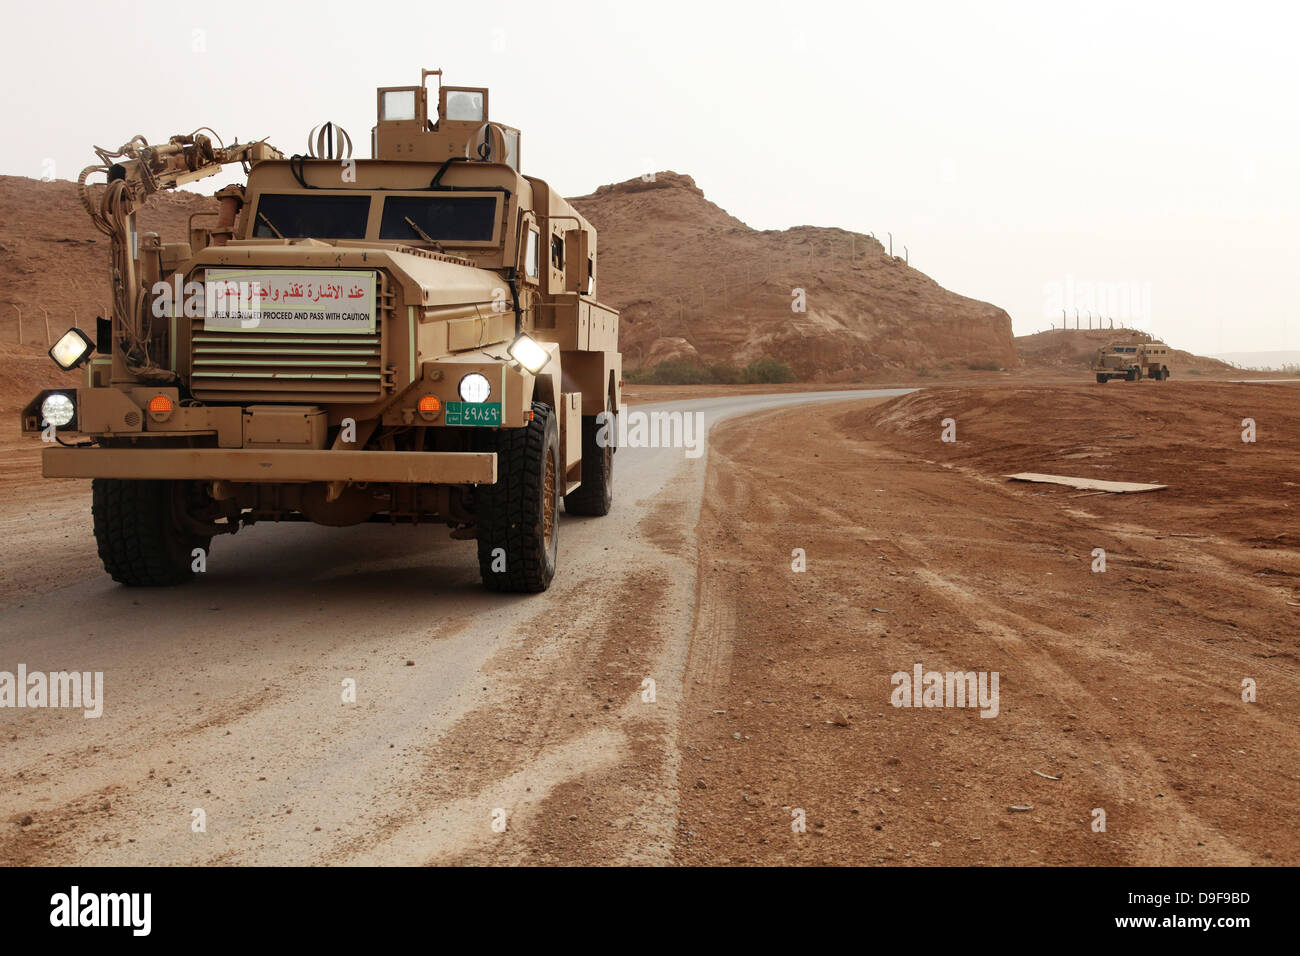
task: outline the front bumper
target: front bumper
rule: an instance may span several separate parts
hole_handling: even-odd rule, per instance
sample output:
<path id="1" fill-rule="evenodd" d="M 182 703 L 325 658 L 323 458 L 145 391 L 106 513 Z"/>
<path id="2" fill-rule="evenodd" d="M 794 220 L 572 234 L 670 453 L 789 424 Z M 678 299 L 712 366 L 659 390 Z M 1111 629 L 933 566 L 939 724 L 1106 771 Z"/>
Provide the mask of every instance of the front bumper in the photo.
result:
<path id="1" fill-rule="evenodd" d="M 108 478 L 154 480 L 198 480 L 267 483 L 297 483 L 338 481 L 425 484 L 494 484 L 497 480 L 497 455 L 492 452 L 413 452 L 337 450 L 311 450 L 103 448 L 50 447 L 42 452 L 42 474 L 52 478 Z"/>

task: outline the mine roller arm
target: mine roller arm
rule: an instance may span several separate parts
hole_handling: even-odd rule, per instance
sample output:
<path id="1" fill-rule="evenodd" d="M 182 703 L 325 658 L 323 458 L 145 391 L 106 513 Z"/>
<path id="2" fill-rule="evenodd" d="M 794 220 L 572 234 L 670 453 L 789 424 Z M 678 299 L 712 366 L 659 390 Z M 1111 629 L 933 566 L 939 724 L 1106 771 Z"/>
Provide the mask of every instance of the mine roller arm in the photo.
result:
<path id="1" fill-rule="evenodd" d="M 283 158 L 283 154 L 263 140 L 250 143 L 214 146 L 211 138 L 199 129 L 190 134 L 174 136 L 165 144 L 151 145 L 141 136 L 137 135 L 116 151 L 94 148 L 102 163 L 85 168 L 77 179 L 80 198 L 96 227 L 110 238 L 113 337 L 116 351 L 120 347 L 127 371 L 138 380 L 160 384 L 176 382 L 176 373 L 158 366 L 150 354 L 151 326 L 147 307 L 148 291 L 143 284 L 133 242 L 135 210 L 152 194 L 219 173 L 225 165 Z M 87 177 L 100 172 L 108 179 L 97 202 L 92 199 Z"/>
<path id="2" fill-rule="evenodd" d="M 159 190 L 172 188 L 216 174 L 226 165 L 284 158 L 282 152 L 263 141 L 214 147 L 211 138 L 199 130 L 191 134 L 173 136 L 166 144 L 150 145 L 141 135 L 135 137 L 116 151 L 94 147 L 103 165 L 86 167 L 79 178 L 83 199 L 93 219 L 97 219 L 96 211 L 87 200 L 84 184 L 87 177 L 95 172 L 105 172 L 110 184 L 119 180 L 125 183 L 134 201 L 138 203 Z"/>

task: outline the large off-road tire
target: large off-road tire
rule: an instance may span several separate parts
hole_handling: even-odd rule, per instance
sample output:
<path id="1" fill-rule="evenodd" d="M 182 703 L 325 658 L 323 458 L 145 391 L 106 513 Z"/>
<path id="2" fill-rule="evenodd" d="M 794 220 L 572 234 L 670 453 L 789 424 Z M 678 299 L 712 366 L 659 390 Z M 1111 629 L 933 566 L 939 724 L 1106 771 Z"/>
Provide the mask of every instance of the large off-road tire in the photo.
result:
<path id="1" fill-rule="evenodd" d="M 1096 376 L 1097 383 L 1101 384 L 1105 384 L 1109 380 L 1107 375 L 1099 373 Z"/>
<path id="2" fill-rule="evenodd" d="M 564 497 L 565 512 L 585 516 L 604 516 L 611 510 L 613 498 L 614 452 L 615 425 L 612 421 L 606 426 L 598 423 L 598 416 L 583 416 L 582 421 L 582 482 L 579 488 Z M 607 432 L 608 439 L 602 448 L 597 439 L 603 429 Z"/>
<path id="3" fill-rule="evenodd" d="M 1126 374 L 1126 380 L 1131 382 L 1134 381 L 1138 381 L 1141 377 L 1141 372 L 1140 368 L 1130 368 Z"/>
<path id="4" fill-rule="evenodd" d="M 172 481 L 95 479 L 92 484 L 92 507 L 94 531 L 99 555 L 105 569 L 114 580 L 127 586 L 154 587 L 182 584 L 193 576 L 194 548 L 201 548 L 206 553 L 212 540 L 179 528 L 175 520 L 174 496 L 181 492 Z"/>
<path id="5" fill-rule="evenodd" d="M 492 591 L 532 593 L 547 590 L 556 570 L 559 501 L 562 482 L 557 424 L 551 406 L 534 402 L 532 421 L 522 428 L 503 429 L 490 436 L 490 444 L 498 454 L 497 483 L 478 487 L 476 526 L 480 572 L 484 586 Z"/>

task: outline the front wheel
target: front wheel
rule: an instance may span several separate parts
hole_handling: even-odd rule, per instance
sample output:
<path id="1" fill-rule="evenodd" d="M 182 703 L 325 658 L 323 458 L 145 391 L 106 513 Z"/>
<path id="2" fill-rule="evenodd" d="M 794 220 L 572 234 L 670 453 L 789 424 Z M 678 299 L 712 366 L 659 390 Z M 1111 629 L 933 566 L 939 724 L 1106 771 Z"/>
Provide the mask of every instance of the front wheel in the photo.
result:
<path id="1" fill-rule="evenodd" d="M 1108 377 L 1104 374 L 1100 373 L 1096 374 L 1096 382 L 1100 384 L 1104 384 L 1108 381 Z"/>
<path id="2" fill-rule="evenodd" d="M 500 592 L 533 593 L 547 590 L 555 574 L 557 555 L 557 523 L 560 485 L 558 429 L 551 406 L 534 402 L 532 420 L 522 428 L 504 429 L 492 436 L 492 445 L 498 456 L 496 484 L 478 487 L 476 528 L 481 579 L 487 589 Z"/>
<path id="3" fill-rule="evenodd" d="M 171 481 L 95 479 L 92 484 L 92 516 L 98 552 L 105 569 L 115 581 L 128 586 L 150 587 L 178 585 L 193 577 L 196 560 L 201 557 L 204 563 L 211 539 L 181 529 L 177 520 L 184 483 Z"/>

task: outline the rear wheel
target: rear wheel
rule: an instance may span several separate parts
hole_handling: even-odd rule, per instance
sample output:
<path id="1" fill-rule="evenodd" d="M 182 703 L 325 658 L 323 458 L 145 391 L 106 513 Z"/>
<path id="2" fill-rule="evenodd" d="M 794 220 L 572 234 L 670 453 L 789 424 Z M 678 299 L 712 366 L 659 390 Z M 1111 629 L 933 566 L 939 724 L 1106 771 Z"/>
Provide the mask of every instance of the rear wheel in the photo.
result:
<path id="1" fill-rule="evenodd" d="M 94 531 L 99 555 L 105 569 L 115 581 L 130 586 L 170 586 L 185 582 L 194 575 L 195 549 L 202 549 L 205 562 L 211 539 L 180 529 L 177 519 L 184 487 L 182 482 L 109 479 L 95 479 L 92 484 L 92 507 Z"/>
<path id="2" fill-rule="evenodd" d="M 583 416 L 582 421 L 582 484 L 572 493 L 564 497 L 565 511 L 570 514 L 588 516 L 604 516 L 611 510 L 613 495 L 614 441 L 614 428 L 612 417 L 608 426 L 601 424 L 601 416 Z"/>
<path id="3" fill-rule="evenodd" d="M 551 406 L 533 402 L 533 419 L 522 428 L 504 429 L 493 435 L 493 447 L 498 456 L 498 475 L 496 484 L 480 486 L 477 493 L 477 535 L 480 572 L 484 586 L 493 591 L 532 593 L 546 590 L 555 574 L 557 554 L 557 525 L 560 483 L 558 430 Z"/>

